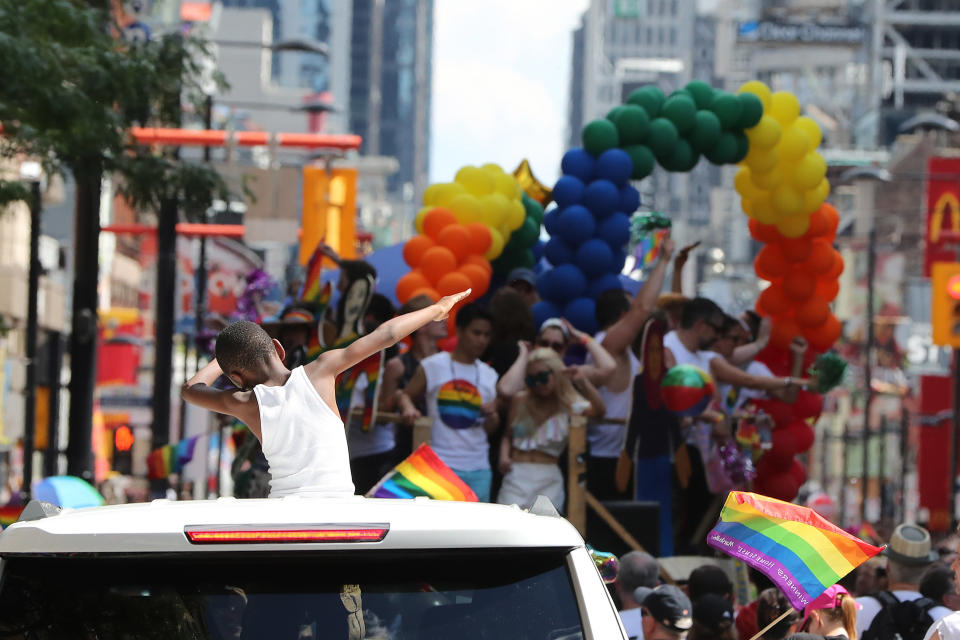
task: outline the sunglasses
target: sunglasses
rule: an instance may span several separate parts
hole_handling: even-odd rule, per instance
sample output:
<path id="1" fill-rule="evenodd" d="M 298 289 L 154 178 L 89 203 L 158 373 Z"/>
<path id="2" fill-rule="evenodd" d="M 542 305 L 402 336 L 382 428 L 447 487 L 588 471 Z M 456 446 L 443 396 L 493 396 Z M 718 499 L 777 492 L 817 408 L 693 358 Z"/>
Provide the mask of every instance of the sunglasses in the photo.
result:
<path id="1" fill-rule="evenodd" d="M 536 374 L 526 376 L 525 381 L 528 387 L 534 387 L 539 385 L 543 385 L 548 383 L 551 377 L 552 373 L 551 371 L 542 371 Z"/>
<path id="2" fill-rule="evenodd" d="M 559 353 L 563 351 L 566 345 L 562 342 L 553 342 L 548 340 L 542 339 L 538 339 L 537 345 L 540 347 L 550 348 Z"/>

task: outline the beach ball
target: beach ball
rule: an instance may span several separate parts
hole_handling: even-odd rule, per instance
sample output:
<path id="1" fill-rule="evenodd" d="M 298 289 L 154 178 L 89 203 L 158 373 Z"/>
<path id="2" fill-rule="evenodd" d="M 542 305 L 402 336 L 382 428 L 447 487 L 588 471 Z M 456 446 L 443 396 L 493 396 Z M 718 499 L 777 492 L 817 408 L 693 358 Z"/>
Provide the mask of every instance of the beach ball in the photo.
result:
<path id="1" fill-rule="evenodd" d="M 692 365 L 683 364 L 671 368 L 666 374 L 661 385 L 662 397 L 667 408 L 680 416 L 696 416 L 702 413 L 709 404 L 714 392 L 714 384 L 711 376 L 701 369 Z"/>

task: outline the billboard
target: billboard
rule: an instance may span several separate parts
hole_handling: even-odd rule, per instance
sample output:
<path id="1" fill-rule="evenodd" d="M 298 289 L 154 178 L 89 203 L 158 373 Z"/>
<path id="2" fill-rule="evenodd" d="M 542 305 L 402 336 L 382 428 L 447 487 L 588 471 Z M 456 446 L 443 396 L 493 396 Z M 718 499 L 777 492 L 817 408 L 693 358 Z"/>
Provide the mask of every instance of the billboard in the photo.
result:
<path id="1" fill-rule="evenodd" d="M 849 24 L 825 24 L 807 23 L 797 24 L 763 20 L 759 21 L 746 21 L 738 23 L 738 42 L 803 44 L 860 46 L 868 34 L 864 26 Z"/>
<path id="2" fill-rule="evenodd" d="M 957 258 L 957 246 L 960 242 L 960 158 L 932 157 L 928 160 L 927 173 L 927 205 L 924 262 L 924 276 L 931 277 L 931 265 L 935 262 L 954 262 Z"/>

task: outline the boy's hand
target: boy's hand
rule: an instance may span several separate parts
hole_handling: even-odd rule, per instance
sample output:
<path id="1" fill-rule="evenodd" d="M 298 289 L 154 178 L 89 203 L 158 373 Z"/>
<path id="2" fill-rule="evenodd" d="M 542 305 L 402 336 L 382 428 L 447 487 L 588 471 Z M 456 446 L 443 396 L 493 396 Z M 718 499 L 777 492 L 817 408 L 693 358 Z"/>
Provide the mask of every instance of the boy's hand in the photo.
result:
<path id="1" fill-rule="evenodd" d="M 473 289 L 466 289 L 468 290 L 452 295 L 444 297 L 434 305 L 439 309 L 439 316 L 434 320 L 438 321 L 445 320 L 454 306 L 463 299 L 470 295 Z"/>

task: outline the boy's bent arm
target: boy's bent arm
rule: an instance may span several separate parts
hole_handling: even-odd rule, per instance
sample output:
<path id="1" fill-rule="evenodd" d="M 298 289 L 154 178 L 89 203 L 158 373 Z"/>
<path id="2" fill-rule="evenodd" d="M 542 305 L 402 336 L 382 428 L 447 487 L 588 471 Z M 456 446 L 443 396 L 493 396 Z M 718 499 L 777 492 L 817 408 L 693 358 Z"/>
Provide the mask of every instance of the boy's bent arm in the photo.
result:
<path id="1" fill-rule="evenodd" d="M 211 385 L 222 375 L 222 371 L 215 358 L 184 383 L 181 392 L 182 398 L 188 402 L 215 412 L 232 416 L 245 423 L 259 440 L 261 435 L 259 413 L 253 391 L 229 390 L 223 390 L 215 388 Z"/>

